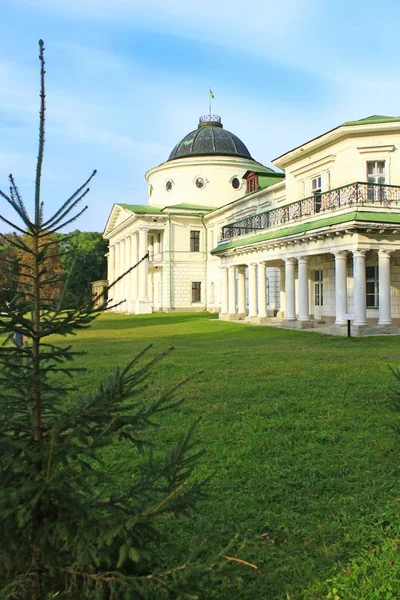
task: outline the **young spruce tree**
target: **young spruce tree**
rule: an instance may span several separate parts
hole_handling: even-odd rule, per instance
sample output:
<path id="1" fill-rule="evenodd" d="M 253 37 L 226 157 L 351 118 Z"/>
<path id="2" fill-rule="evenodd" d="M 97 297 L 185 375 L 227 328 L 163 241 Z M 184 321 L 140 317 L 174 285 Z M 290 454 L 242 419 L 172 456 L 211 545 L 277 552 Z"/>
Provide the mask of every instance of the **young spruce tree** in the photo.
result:
<path id="1" fill-rule="evenodd" d="M 31 259 L 20 262 L 16 270 L 13 255 L 10 273 L 23 274 L 24 285 L 16 285 L 17 292 L 0 307 L 0 334 L 5 341 L 0 349 L 0 547 L 0 598 L 10 600 L 89 599 L 96 600 L 178 597 L 197 598 L 196 587 L 206 572 L 215 572 L 218 562 L 201 562 L 170 565 L 160 559 L 155 541 L 149 550 L 149 541 L 156 539 L 158 518 L 190 507 L 198 493 L 198 485 L 187 481 L 197 455 L 191 450 L 190 433 L 161 459 L 155 459 L 149 451 L 146 459 L 138 463 L 137 476 L 123 494 L 106 492 L 113 487 L 101 460 L 102 449 L 121 439 L 131 442 L 133 460 L 137 460 L 137 450 L 142 444 L 142 433 L 159 413 L 178 404 L 170 392 L 150 404 L 141 401 L 144 380 L 157 359 L 144 364 L 143 352 L 89 395 L 76 399 L 74 353 L 70 346 L 60 345 L 53 334 L 69 335 L 89 326 L 98 313 L 87 304 L 66 310 L 44 291 L 58 284 L 58 274 L 48 270 L 48 263 L 54 256 L 55 233 L 75 221 L 86 208 L 78 207 L 89 191 L 88 185 L 96 172 L 49 218 L 45 218 L 41 195 L 41 184 L 45 130 L 45 70 L 43 41 L 39 41 L 41 72 L 39 141 L 33 219 L 28 213 L 12 176 L 9 194 L 0 192 L 19 218 L 18 225 L 2 215 L 1 220 L 22 236 L 8 236 L 7 241 Z"/>

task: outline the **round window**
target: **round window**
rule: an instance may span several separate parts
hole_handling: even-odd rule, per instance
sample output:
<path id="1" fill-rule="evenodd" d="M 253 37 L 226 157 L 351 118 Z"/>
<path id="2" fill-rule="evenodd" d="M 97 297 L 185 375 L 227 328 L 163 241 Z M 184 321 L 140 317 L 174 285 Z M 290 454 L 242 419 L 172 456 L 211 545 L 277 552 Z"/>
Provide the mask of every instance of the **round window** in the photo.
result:
<path id="1" fill-rule="evenodd" d="M 205 184 L 204 183 L 204 179 L 203 179 L 199 177 L 200 178 L 197 178 L 195 183 L 196 183 L 197 188 L 201 189 L 202 188 L 203 188 Z"/>
<path id="2" fill-rule="evenodd" d="M 234 177 L 232 180 L 232 187 L 235 189 L 239 189 L 240 185 L 240 181 L 239 180 L 237 177 Z"/>
<path id="3" fill-rule="evenodd" d="M 171 191 L 172 189 L 172 181 L 169 180 L 167 181 L 165 186 L 167 191 Z"/>

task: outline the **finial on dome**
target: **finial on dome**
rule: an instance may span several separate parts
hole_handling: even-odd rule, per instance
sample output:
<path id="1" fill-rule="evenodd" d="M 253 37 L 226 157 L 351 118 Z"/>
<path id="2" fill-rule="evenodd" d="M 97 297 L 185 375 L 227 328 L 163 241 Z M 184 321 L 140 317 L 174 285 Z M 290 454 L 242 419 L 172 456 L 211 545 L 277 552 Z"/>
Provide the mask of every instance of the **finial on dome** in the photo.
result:
<path id="1" fill-rule="evenodd" d="M 207 115 L 200 116 L 199 121 L 198 128 L 211 124 L 211 125 L 219 127 L 223 127 L 220 116 L 216 115 L 207 114 Z"/>

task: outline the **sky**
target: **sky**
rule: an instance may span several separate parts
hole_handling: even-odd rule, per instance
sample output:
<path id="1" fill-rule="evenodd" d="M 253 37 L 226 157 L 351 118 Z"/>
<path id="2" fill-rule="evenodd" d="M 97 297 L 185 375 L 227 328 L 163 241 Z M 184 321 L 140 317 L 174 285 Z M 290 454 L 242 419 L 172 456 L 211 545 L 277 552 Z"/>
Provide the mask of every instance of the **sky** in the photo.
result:
<path id="1" fill-rule="evenodd" d="M 242 138 L 254 159 L 270 167 L 272 159 L 345 121 L 359 119 L 373 114 L 400 115 L 400 47 L 399 40 L 400 4 L 397 0 L 387 0 L 383 11 L 375 0 L 279 0 L 248 0 L 244 3 L 233 0 L 8 0 L 1 0 L 0 43 L 0 190 L 8 192 L 8 175 L 12 172 L 29 211 L 33 209 L 35 169 L 38 144 L 39 78 L 38 39 L 45 41 L 47 114 L 42 196 L 47 218 L 97 169 L 87 201 L 88 209 L 73 227 L 86 231 L 103 231 L 113 203 L 147 204 L 146 171 L 168 159 L 170 152 L 180 139 L 197 127 L 199 116 L 208 112 L 210 86 L 214 94 L 212 112 L 220 115 L 225 128 Z M 0 214 L 10 219 L 11 211 L 1 198 Z M 2 224 L 0 231 L 10 231 L 10 227 Z"/>

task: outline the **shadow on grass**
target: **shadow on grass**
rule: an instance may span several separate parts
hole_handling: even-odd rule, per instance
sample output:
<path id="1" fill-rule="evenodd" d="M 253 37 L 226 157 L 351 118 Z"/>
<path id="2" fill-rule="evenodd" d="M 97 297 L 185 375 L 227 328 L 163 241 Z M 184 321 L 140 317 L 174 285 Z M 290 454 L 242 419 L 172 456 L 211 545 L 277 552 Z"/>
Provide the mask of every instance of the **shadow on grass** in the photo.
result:
<path id="1" fill-rule="evenodd" d="M 191 322 L 204 319 L 218 320 L 218 314 L 205 312 L 195 313 L 181 313 L 177 314 L 171 313 L 154 313 L 147 315 L 125 315 L 108 312 L 101 316 L 96 321 L 96 329 L 106 330 L 109 329 L 127 329 L 147 327 L 155 327 L 166 324 L 171 325 Z"/>

